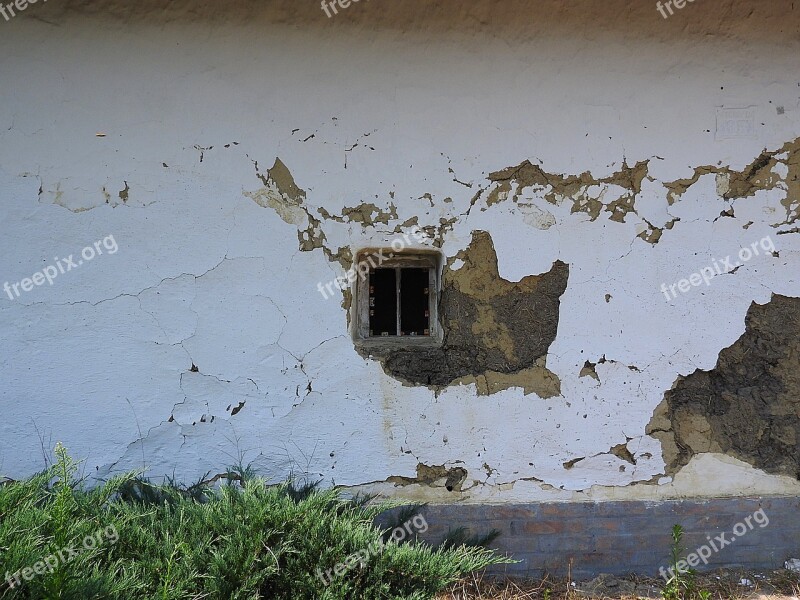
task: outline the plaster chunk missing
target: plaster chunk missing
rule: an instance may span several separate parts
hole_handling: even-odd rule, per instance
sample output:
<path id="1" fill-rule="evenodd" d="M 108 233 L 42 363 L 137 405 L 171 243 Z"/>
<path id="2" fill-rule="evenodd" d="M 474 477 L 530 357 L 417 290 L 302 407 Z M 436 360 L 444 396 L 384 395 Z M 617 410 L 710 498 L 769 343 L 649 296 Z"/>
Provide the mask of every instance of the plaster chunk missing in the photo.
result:
<path id="1" fill-rule="evenodd" d="M 416 477 L 412 478 L 410 477 L 394 476 L 388 478 L 387 482 L 402 486 L 420 484 L 432 487 L 443 487 L 448 491 L 456 491 L 460 492 L 463 484 L 467 477 L 468 473 L 466 469 L 462 467 L 455 467 L 449 469 L 443 465 L 436 465 L 430 466 L 420 463 L 416 469 Z"/>
<path id="2" fill-rule="evenodd" d="M 627 447 L 627 443 L 622 443 L 612 447 L 608 452 L 620 459 L 625 461 L 633 465 L 638 464 L 634 456 Z"/>
<path id="3" fill-rule="evenodd" d="M 330 220 L 342 223 L 358 223 L 364 226 L 374 226 L 378 224 L 388 225 L 390 221 L 398 219 L 396 206 L 392 203 L 389 207 L 389 211 L 384 211 L 372 203 L 364 203 L 355 207 L 343 207 L 341 216 L 331 214 L 325 209 L 321 207 L 318 210 L 321 216 L 326 220 Z"/>
<path id="4" fill-rule="evenodd" d="M 657 244 L 660 240 L 663 234 L 664 230 L 671 230 L 680 219 L 681 218 L 674 218 L 665 224 L 663 228 L 657 227 L 645 219 L 643 219 L 647 226 L 639 233 L 637 237 L 653 245 Z"/>
<path id="5" fill-rule="evenodd" d="M 519 387 L 546 398 L 560 394 L 560 380 L 544 366 L 547 352 L 557 333 L 560 299 L 567 286 L 569 266 L 557 260 L 550 271 L 541 275 L 531 275 L 516 283 L 502 279 L 498 271 L 497 258 L 490 234 L 476 230 L 468 248 L 451 258 L 444 271 L 439 314 L 445 332 L 442 346 L 437 348 L 387 349 L 380 354 L 371 349 L 371 354 L 379 356 L 387 373 L 405 382 L 439 388 L 454 384 L 475 383 L 479 393 L 488 395 L 511 387 Z M 457 269 L 452 266 L 457 263 L 464 265 Z"/>
<path id="6" fill-rule="evenodd" d="M 711 452 L 724 453 L 772 474 L 787 475 L 800 479 L 800 448 L 796 445 L 800 436 L 800 303 L 800 299 L 773 295 L 772 301 L 762 306 L 753 303 L 747 315 L 745 333 L 731 346 L 721 351 L 716 367 L 710 371 L 698 371 L 677 381 L 655 413 L 647 432 L 661 441 L 668 474 L 673 474 L 688 463 L 695 454 Z"/>
<path id="7" fill-rule="evenodd" d="M 261 173 L 257 161 L 253 161 L 257 176 L 265 186 L 254 192 L 243 192 L 246 196 L 250 198 L 260 206 L 273 209 L 286 223 L 298 226 L 297 232 L 299 249 L 308 253 L 321 247 L 331 261 L 335 260 L 332 253 L 325 245 L 327 239 L 321 227 L 321 221 L 313 216 L 304 205 L 307 193 L 297 185 L 290 171 L 282 161 L 276 157 L 273 167 L 268 170 L 266 175 Z"/>
<path id="8" fill-rule="evenodd" d="M 623 223 L 627 214 L 635 211 L 635 199 L 641 191 L 644 178 L 648 176 L 648 161 L 641 161 L 632 167 L 624 163 L 620 170 L 605 178 L 596 178 L 588 172 L 577 175 L 564 175 L 547 173 L 540 167 L 527 160 L 515 167 L 511 167 L 489 174 L 488 179 L 498 184 L 489 192 L 486 203 L 490 206 L 506 199 L 516 185 L 516 190 L 512 197 L 512 201 L 516 202 L 524 189 L 529 187 L 546 191 L 544 197 L 550 204 L 558 204 L 564 199 L 570 199 L 573 204 L 571 213 L 582 212 L 589 215 L 591 221 L 595 221 L 604 209 L 610 213 L 609 220 Z M 602 200 L 611 185 L 622 188 L 623 194 L 606 204 Z"/>
<path id="9" fill-rule="evenodd" d="M 596 367 L 597 363 L 593 363 L 587 360 L 579 373 L 579 377 L 592 377 L 599 383 L 600 379 L 596 371 Z"/>
<path id="10" fill-rule="evenodd" d="M 464 384 L 475 384 L 478 396 L 487 396 L 503 390 L 515 387 L 523 388 L 525 396 L 534 393 L 543 398 L 549 398 L 561 395 L 561 382 L 557 375 L 546 368 L 544 356 L 531 367 L 509 374 L 490 371 L 478 376 L 468 376 L 460 379 L 457 383 Z"/>
<path id="11" fill-rule="evenodd" d="M 716 174 L 716 191 L 725 200 L 752 197 L 760 190 L 769 190 L 780 188 L 787 190 L 786 196 L 781 202 L 786 211 L 786 220 L 776 226 L 791 224 L 800 219 L 800 138 L 786 143 L 779 149 L 772 151 L 764 151 L 751 163 L 741 171 L 733 171 L 729 167 L 711 166 L 695 167 L 692 177 L 663 184 L 668 190 L 668 203 L 671 205 L 678 201 L 682 195 L 704 175 Z"/>
<path id="12" fill-rule="evenodd" d="M 254 161 L 257 176 L 261 179 L 264 187 L 254 192 L 244 192 L 249 197 L 260 206 L 273 209 L 286 223 L 296 225 L 303 225 L 310 217 L 305 209 L 301 206 L 306 196 L 305 191 L 298 187 L 288 169 L 280 159 L 276 158 L 273 167 L 264 175 L 259 172 L 258 163 Z"/>

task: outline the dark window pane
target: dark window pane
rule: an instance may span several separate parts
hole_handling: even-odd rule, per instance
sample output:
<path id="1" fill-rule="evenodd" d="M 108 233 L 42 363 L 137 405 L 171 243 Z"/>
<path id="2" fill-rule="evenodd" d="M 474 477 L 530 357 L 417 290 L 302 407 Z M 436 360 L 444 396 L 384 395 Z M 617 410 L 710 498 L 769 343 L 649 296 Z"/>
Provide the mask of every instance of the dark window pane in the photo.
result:
<path id="1" fill-rule="evenodd" d="M 370 336 L 382 336 L 386 335 L 397 336 L 397 305 L 396 282 L 396 270 L 388 268 L 377 268 L 370 274 L 369 283 L 369 322 Z"/>
<path id="2" fill-rule="evenodd" d="M 425 268 L 401 268 L 401 330 L 404 335 L 429 335 L 429 270 Z"/>

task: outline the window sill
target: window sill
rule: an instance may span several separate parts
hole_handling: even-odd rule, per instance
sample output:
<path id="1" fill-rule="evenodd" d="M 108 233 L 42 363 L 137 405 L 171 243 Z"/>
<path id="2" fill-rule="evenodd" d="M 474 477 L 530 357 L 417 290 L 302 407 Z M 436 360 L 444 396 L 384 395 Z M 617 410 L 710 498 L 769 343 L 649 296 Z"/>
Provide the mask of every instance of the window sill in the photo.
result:
<path id="1" fill-rule="evenodd" d="M 393 336 L 391 337 L 376 337 L 354 340 L 356 347 L 365 350 L 398 350 L 418 348 L 437 348 L 442 346 L 443 340 L 436 336 Z"/>

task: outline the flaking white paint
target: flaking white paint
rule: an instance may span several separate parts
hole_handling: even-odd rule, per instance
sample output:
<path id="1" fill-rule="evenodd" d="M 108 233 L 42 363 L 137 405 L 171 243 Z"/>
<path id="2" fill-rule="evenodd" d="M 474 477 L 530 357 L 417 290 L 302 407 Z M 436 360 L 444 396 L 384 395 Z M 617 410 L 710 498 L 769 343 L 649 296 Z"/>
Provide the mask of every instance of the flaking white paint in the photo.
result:
<path id="1" fill-rule="evenodd" d="M 738 169 L 800 135 L 797 39 L 739 41 L 740 33 L 702 36 L 715 11 L 697 4 L 664 24 L 656 14 L 635 13 L 640 30 L 618 35 L 598 6 L 565 18 L 560 37 L 532 22 L 529 36 L 505 22 L 496 36 L 460 13 L 453 16 L 457 31 L 438 32 L 436 19 L 405 35 L 361 21 L 358 11 L 382 11 L 411 18 L 412 8 L 381 7 L 377 0 L 332 20 L 294 17 L 306 27 L 284 25 L 267 7 L 254 25 L 229 14 L 216 26 L 190 11 L 164 23 L 143 13 L 124 19 L 83 11 L 80 4 L 37 6 L 0 30 L 0 203 L 2 280 L 16 281 L 107 234 L 114 234 L 120 249 L 15 300 L 0 298 L 2 385 L 0 389 L 0 473 L 19 478 L 43 467 L 40 448 L 61 439 L 99 477 L 137 467 L 190 482 L 242 460 L 273 478 L 300 471 L 348 487 L 414 474 L 417 464 L 463 466 L 469 473 L 460 496 L 437 488 L 376 485 L 381 491 L 435 500 L 495 501 L 798 492 L 796 482 L 761 474 L 728 458 L 698 456 L 670 484 L 626 487 L 664 474 L 659 442 L 644 433 L 655 408 L 679 375 L 713 367 L 719 352 L 742 335 L 747 307 L 776 293 L 799 296 L 800 236 L 775 236 L 786 190 L 759 191 L 753 198 L 724 202 L 716 175 L 705 175 L 670 207 L 664 182 L 690 176 L 693 166 L 723 164 Z M 315 287 L 342 273 L 321 251 L 299 252 L 297 234 L 308 226 L 305 209 L 274 210 L 282 195 L 259 181 L 278 155 L 307 194 L 305 208 L 320 221 L 327 249 L 389 244 L 396 226 L 415 216 L 423 227 L 457 216 L 441 247 L 448 258 L 466 247 L 474 230 L 491 232 L 502 277 L 514 281 L 549 270 L 556 259 L 569 263 L 570 277 L 546 366 L 561 379 L 561 396 L 544 400 L 515 388 L 478 398 L 474 385 L 455 385 L 441 392 L 403 385 L 354 351 L 340 298 L 324 300 Z M 548 203 L 545 190 L 525 190 L 518 202 L 470 203 L 491 172 L 526 160 L 542 164 L 547 172 L 609 176 L 623 164 L 650 159 L 649 176 L 623 224 L 573 211 L 571 198 Z M 769 234 L 780 249 L 667 304 L 659 289 Z M 758 106 L 756 138 L 714 141 L 717 106 Z M 316 208 L 335 214 L 364 202 L 397 209 L 398 219 L 373 227 L 322 219 Z M 648 223 L 661 227 L 680 218 L 655 246 L 636 237 Z M 786 20 L 789 1 L 756 6 L 764 21 Z M 586 192 L 606 204 L 625 195 L 622 187 L 595 185 Z M 669 37 L 679 18 L 701 21 L 699 33 Z M 613 455 L 609 449 L 626 441 L 636 466 Z M 578 376 L 585 362 L 603 358 L 595 378 Z M 736 217 L 717 218 L 730 204 Z M 592 30 L 593 15 L 606 27 Z"/>

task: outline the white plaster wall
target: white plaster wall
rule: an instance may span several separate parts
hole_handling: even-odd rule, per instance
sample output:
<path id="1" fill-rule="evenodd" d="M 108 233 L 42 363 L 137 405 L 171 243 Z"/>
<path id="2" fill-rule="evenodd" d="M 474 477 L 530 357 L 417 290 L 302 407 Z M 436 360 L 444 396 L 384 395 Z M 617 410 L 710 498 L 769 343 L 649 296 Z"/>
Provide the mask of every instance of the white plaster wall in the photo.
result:
<path id="1" fill-rule="evenodd" d="M 740 3 L 734 13 L 697 2 L 665 21 L 650 5 L 618 14 L 622 3 L 577 3 L 572 13 L 555 2 L 513 3 L 502 9 L 484 1 L 456 11 L 386 0 L 354 5 L 329 21 L 319 9 L 238 5 L 166 10 L 130 10 L 117 2 L 103 8 L 52 0 L 0 25 L 0 282 L 15 282 L 111 234 L 119 248 L 13 300 L 0 296 L 0 474 L 18 478 L 44 467 L 43 450 L 60 440 L 98 477 L 137 467 L 190 482 L 241 460 L 273 478 L 300 471 L 346 487 L 415 474 L 416 464 L 462 466 L 470 472 L 461 499 L 504 501 L 510 499 L 636 497 L 677 494 L 792 492 L 798 483 L 758 473 L 725 457 L 695 459 L 681 482 L 629 488 L 665 472 L 659 443 L 643 430 L 677 376 L 714 367 L 719 351 L 741 336 L 749 303 L 768 301 L 771 293 L 799 296 L 800 235 L 775 235 L 786 191 L 778 189 L 735 203 L 735 218 L 716 219 L 729 205 L 718 196 L 714 174 L 705 176 L 671 207 L 663 183 L 692 175 L 694 166 L 722 164 L 738 169 L 800 135 L 800 42 L 797 13 L 788 1 Z M 459 216 L 442 249 L 448 257 L 465 248 L 474 229 L 492 233 L 502 277 L 512 280 L 547 271 L 557 258 L 569 264 L 570 276 L 547 365 L 562 381 L 562 396 L 545 400 L 516 388 L 479 398 L 473 385 L 452 387 L 437 396 L 425 387 L 405 387 L 354 351 L 340 299 L 324 300 L 315 287 L 342 273 L 321 251 L 299 252 L 297 226 L 247 196 L 263 188 L 253 161 L 263 175 L 277 156 L 289 167 L 312 212 L 319 206 L 333 214 L 364 202 L 397 207 L 398 221 L 375 228 L 323 220 L 328 249 L 390 241 L 394 226 L 416 215 L 422 226 Z M 528 188 L 522 201 L 467 208 L 488 174 L 528 159 L 551 173 L 605 175 L 650 158 L 650 177 L 625 224 L 570 211 L 571 201 L 554 206 Z M 659 288 L 769 235 L 779 251 L 666 303 Z M 749 139 L 715 140 L 715 120 L 720 107 L 756 107 L 755 133 Z M 648 221 L 660 227 L 676 216 L 682 219 L 653 246 L 636 237 Z M 446 492 L 382 486 L 383 491 L 450 499 Z M 625 440 L 638 465 L 632 466 L 608 452 Z M 578 376 L 584 363 L 604 357 L 596 379 Z M 586 458 L 568 471 L 562 463 L 578 457 Z"/>

